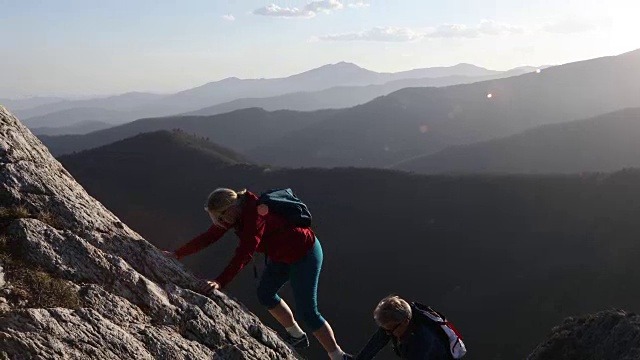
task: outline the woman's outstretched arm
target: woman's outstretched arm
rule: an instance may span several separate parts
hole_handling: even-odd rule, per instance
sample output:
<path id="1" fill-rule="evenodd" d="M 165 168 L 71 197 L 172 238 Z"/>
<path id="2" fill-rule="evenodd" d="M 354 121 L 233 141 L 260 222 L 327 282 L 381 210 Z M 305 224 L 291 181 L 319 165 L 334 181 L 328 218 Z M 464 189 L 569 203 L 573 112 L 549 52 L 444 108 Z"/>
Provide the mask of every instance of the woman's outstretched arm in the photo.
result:
<path id="1" fill-rule="evenodd" d="M 173 252 L 176 258 L 180 259 L 184 257 L 195 253 L 201 250 L 211 244 L 217 241 L 226 233 L 227 229 L 220 227 L 216 225 L 212 225 L 207 231 L 197 236 Z"/>

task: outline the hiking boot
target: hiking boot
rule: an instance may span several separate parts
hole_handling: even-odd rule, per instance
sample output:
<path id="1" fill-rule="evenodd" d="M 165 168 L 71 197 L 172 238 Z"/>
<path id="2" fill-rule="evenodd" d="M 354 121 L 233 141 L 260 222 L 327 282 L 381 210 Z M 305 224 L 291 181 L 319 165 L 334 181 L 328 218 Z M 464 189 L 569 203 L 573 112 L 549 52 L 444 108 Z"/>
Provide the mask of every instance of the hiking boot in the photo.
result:
<path id="1" fill-rule="evenodd" d="M 305 334 L 301 337 L 298 338 L 294 337 L 288 333 L 286 333 L 284 339 L 289 345 L 296 349 L 304 349 L 309 347 L 310 346 L 308 338 L 306 334 Z"/>

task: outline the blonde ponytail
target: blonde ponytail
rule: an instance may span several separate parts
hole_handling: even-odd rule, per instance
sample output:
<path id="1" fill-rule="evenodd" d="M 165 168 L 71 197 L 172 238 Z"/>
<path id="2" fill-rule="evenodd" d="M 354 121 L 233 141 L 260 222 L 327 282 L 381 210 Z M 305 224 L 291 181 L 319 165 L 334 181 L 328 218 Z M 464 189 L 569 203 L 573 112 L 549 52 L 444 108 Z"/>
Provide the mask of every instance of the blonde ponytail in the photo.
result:
<path id="1" fill-rule="evenodd" d="M 217 213 L 221 213 L 230 208 L 238 203 L 242 196 L 246 194 L 247 190 L 245 189 L 237 191 L 227 188 L 219 188 L 210 193 L 208 197 L 206 205 L 207 210 Z"/>

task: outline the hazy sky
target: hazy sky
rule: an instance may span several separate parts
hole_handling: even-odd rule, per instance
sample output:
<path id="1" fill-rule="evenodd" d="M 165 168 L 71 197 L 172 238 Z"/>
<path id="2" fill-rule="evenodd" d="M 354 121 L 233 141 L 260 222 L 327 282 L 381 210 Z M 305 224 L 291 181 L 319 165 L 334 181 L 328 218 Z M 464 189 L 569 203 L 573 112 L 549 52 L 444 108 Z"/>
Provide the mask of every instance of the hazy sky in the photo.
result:
<path id="1" fill-rule="evenodd" d="M 360 0 L 67 0 L 0 0 L 0 97 L 17 97 L 39 95 L 91 95 L 121 93 L 131 91 L 173 92 L 232 76 L 246 78 L 286 76 L 329 63 L 348 61 L 375 71 L 396 71 L 422 67 L 445 66 L 465 62 L 494 69 L 507 69 L 522 65 L 556 64 L 620 53 L 640 48 L 640 25 L 637 20 L 640 8 L 638 0 Z"/>

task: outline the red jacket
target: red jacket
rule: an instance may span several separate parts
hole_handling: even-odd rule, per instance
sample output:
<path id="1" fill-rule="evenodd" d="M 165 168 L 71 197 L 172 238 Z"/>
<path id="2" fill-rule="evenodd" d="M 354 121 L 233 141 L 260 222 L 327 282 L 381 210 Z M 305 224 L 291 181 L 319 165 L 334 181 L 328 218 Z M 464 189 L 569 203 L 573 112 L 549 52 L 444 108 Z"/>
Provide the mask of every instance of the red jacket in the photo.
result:
<path id="1" fill-rule="evenodd" d="M 270 212 L 263 216 L 258 214 L 257 207 L 257 198 L 252 192 L 247 192 L 239 224 L 235 231 L 240 240 L 234 256 L 228 265 L 216 280 L 224 288 L 252 258 L 255 252 L 266 253 L 271 261 L 290 263 L 300 260 L 313 246 L 315 242 L 315 233 L 309 228 L 301 228 L 292 226 L 283 218 Z M 205 232 L 199 235 L 175 251 L 176 255 L 179 259 L 197 252 L 220 239 L 229 229 L 213 225 Z"/>

